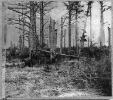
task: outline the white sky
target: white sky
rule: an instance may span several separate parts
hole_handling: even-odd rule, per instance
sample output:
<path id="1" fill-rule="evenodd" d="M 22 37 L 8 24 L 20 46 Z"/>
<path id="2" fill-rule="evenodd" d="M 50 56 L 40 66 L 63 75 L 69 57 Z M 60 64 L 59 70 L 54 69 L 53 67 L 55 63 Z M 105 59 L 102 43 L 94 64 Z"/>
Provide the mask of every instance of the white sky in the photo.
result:
<path id="1" fill-rule="evenodd" d="M 94 43 L 98 43 L 98 40 L 100 32 L 100 6 L 98 2 L 94 2 L 96 3 L 93 3 L 92 10 L 92 31 L 94 38 L 93 37 Z M 58 2 L 58 10 L 57 8 L 52 10 L 50 14 L 52 18 L 59 21 L 60 23 L 60 20 L 61 16 L 62 16 L 66 13 L 66 9 L 61 2 Z M 107 46 L 108 42 L 108 33 L 107 28 L 109 23 L 110 25 L 108 26 L 111 26 L 111 12 L 112 11 L 108 10 L 104 12 L 104 22 L 109 22 L 104 25 L 105 35 L 105 43 Z M 89 35 L 90 33 L 90 21 L 88 17 L 86 31 L 87 31 L 86 35 L 89 36 L 91 35 Z M 75 38 L 74 34 L 75 30 L 73 29 L 72 30 L 72 43 L 71 43 L 73 46 L 73 39 L 75 39 L 74 36 Z M 82 26 L 83 28 L 83 23 L 79 23 L 79 28 L 80 30 Z M 106 2 L 105 4 L 109 6 L 110 4 L 111 6 L 111 2 Z M 68 40 L 68 33 L 67 35 L 67 42 Z M 75 27 L 76 26 L 72 25 L 73 28 Z M 58 37 L 58 39 L 58 43 L 60 40 Z M 86 7 L 85 9 L 87 9 Z M 59 47 L 59 43 L 58 44 Z M 59 36 L 60 38 L 60 35 Z M 67 43 L 68 45 L 68 42 Z"/>
<path id="2" fill-rule="evenodd" d="M 97 43 L 98 43 L 99 34 L 100 30 L 100 6 L 96 1 L 94 4 L 93 2 L 92 13 L 92 31 L 94 38 L 94 42 Z M 58 2 L 57 1 L 55 5 L 58 5 L 58 8 L 53 9 L 50 13 L 50 15 L 48 14 L 49 15 L 45 18 L 48 20 L 48 16 L 51 16 L 52 18 L 53 19 L 57 21 L 58 21 L 59 24 L 55 26 L 57 27 L 55 28 L 58 28 L 59 32 L 58 30 L 57 42 L 57 46 L 60 46 L 60 25 L 59 26 L 60 22 L 61 16 L 63 16 L 66 12 L 66 7 L 62 4 L 64 3 Z M 18 29 L 14 29 L 16 28 L 13 26 L 7 26 L 9 27 L 8 30 L 8 42 L 7 46 L 8 45 L 10 44 L 10 40 L 11 41 L 16 44 L 17 44 L 18 40 L 19 33 L 18 35 Z M 105 24 L 104 26 L 105 32 L 106 44 L 107 46 L 108 37 L 108 33 L 107 28 L 109 23 L 110 25 L 108 26 L 111 26 L 111 11 L 109 10 L 105 12 L 104 13 L 104 22 L 108 22 L 107 21 L 109 22 Z M 87 20 L 87 26 L 86 28 L 87 34 L 89 37 L 90 27 L 90 22 L 91 21 Z M 74 34 L 75 36 L 75 25 L 72 25 L 72 46 L 73 44 L 73 39 L 75 38 Z M 8 10 L 8 14 L 10 14 L 7 16 L 14 16 L 17 14 L 13 12 Z M 83 26 L 83 23 L 79 23 L 79 25 L 78 23 L 79 27 L 80 35 L 82 31 L 80 30 Z M 66 38 L 66 43 L 67 41 L 66 45 L 68 46 L 68 31 L 67 29 Z M 109 6 L 110 4 L 111 6 L 111 2 L 105 2 L 105 4 Z M 36 30 L 39 30 L 39 21 L 37 21 L 38 25 L 37 27 L 38 29 Z M 37 34 L 39 34 L 39 31 L 37 31 Z M 67 21 L 68 23 L 68 20 Z"/>

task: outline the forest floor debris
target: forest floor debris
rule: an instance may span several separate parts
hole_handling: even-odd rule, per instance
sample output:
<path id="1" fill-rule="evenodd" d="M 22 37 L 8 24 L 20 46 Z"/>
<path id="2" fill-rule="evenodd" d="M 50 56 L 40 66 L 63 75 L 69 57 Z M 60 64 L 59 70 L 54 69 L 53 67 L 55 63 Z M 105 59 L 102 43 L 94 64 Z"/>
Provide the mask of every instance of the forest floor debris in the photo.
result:
<path id="1" fill-rule="evenodd" d="M 65 97 L 88 96 L 97 96 L 99 95 L 96 89 L 85 89 L 87 88 L 82 89 L 82 87 L 80 84 L 76 84 L 74 85 L 73 81 L 72 83 L 69 74 L 69 72 L 70 66 L 67 66 L 63 64 L 59 68 L 59 70 L 55 70 L 55 66 L 53 65 L 49 66 L 51 67 L 50 72 L 46 72 L 44 69 L 45 66 L 40 67 L 37 65 L 33 66 L 35 67 L 30 67 L 20 68 L 16 67 L 10 68 L 11 67 L 6 68 L 5 79 L 5 93 L 6 97 L 15 98 L 26 98 L 31 97 L 29 98 L 46 97 Z"/>

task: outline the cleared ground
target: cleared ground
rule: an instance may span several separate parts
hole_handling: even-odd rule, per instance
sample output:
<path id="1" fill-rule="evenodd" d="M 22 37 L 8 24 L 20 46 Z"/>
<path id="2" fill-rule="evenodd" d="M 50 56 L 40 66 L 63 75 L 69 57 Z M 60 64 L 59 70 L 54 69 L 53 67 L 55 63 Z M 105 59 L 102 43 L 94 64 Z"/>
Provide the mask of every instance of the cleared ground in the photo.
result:
<path id="1" fill-rule="evenodd" d="M 49 70 L 45 70 L 46 65 L 40 65 L 42 66 L 37 65 L 30 67 L 19 68 L 19 66 L 5 68 L 5 97 L 12 98 L 29 98 L 46 97 L 73 97 L 90 96 L 98 96 L 102 93 L 99 92 L 99 90 L 90 88 L 87 86 L 88 84 L 87 80 L 82 80 L 72 81 L 73 79 L 76 75 L 80 75 L 80 71 L 78 70 L 76 64 L 77 66 L 76 60 L 74 64 L 74 65 L 68 62 L 69 63 L 64 62 L 58 66 L 54 65 L 49 65 Z M 74 69 L 71 67 L 74 66 Z"/>

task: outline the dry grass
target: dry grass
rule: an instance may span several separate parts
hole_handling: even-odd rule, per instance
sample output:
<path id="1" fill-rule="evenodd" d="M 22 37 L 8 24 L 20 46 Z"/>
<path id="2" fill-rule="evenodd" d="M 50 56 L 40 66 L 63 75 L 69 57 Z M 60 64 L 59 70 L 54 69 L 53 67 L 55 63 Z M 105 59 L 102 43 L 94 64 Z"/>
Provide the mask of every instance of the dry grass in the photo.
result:
<path id="1" fill-rule="evenodd" d="M 87 61 L 80 60 L 79 64 L 77 61 L 67 62 L 69 61 L 65 62 L 61 61 L 60 66 L 57 66 L 57 70 L 55 65 L 50 65 L 49 68 L 49 72 L 45 71 L 46 65 L 41 66 L 39 65 L 38 64 L 33 67 L 29 67 L 21 68 L 16 67 L 10 68 L 11 67 L 6 68 L 5 85 L 6 83 L 6 97 L 17 98 L 24 98 L 31 97 L 29 98 L 46 97 L 65 97 L 69 95 L 69 97 L 72 96 L 88 96 L 95 95 L 95 96 L 99 94 L 96 89 L 90 87 L 94 87 L 97 83 L 99 84 L 98 80 L 90 80 L 85 77 L 85 76 L 90 77 L 104 77 L 108 75 L 111 77 L 110 74 L 110 63 L 108 58 L 101 59 L 104 61 L 91 61 L 85 60 Z M 82 92 L 80 91 L 81 89 L 82 91 Z M 89 93 L 86 93 L 87 92 Z"/>

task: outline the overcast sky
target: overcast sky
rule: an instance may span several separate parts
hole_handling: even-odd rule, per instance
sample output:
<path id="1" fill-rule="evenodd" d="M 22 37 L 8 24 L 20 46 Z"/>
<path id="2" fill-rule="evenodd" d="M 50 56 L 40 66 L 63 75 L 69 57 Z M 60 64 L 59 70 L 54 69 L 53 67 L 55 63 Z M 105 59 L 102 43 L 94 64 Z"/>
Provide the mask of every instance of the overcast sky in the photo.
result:
<path id="1" fill-rule="evenodd" d="M 47 20 L 49 20 L 50 15 L 52 18 L 53 19 L 57 21 L 57 23 L 56 27 L 58 30 L 57 42 L 57 46 L 60 46 L 60 24 L 61 16 L 62 16 L 67 12 L 66 8 L 63 4 L 62 2 L 57 2 L 52 5 L 57 5 L 58 7 L 53 9 L 50 13 L 49 12 L 45 18 Z M 94 38 L 94 43 L 98 43 L 99 34 L 100 32 L 100 6 L 98 2 L 94 2 L 92 8 L 92 31 Z M 7 35 L 8 33 L 7 40 L 7 46 L 9 46 L 11 42 L 11 41 L 17 45 L 18 42 L 19 30 L 15 28 L 15 25 L 8 25 L 8 30 Z M 108 42 L 108 32 L 107 27 L 110 26 L 111 28 L 111 11 L 109 10 L 105 12 L 104 13 L 104 22 L 109 22 L 105 24 L 104 26 L 105 34 L 105 39 L 106 37 L 105 41 L 107 46 Z M 17 18 L 17 13 L 13 12 L 14 11 L 7 10 L 7 17 L 11 17 L 16 16 Z M 90 21 L 88 17 L 86 31 L 87 31 L 86 35 L 89 36 L 90 32 Z M 82 34 L 81 28 L 82 29 L 84 24 L 81 20 L 80 18 L 79 20 L 80 22 L 78 24 L 79 30 L 79 34 Z M 73 43 L 73 39 L 75 39 L 75 26 L 73 23 L 72 28 L 72 45 Z M 66 46 L 68 46 L 68 27 L 64 27 L 66 30 Z M 40 34 L 39 31 L 40 33 L 39 29 L 40 25 L 39 27 L 39 20 L 37 20 L 37 34 Z M 111 6 L 111 2 L 105 2 L 105 4 L 109 6 L 110 4 Z M 48 34 L 48 30 L 46 28 L 45 33 L 46 34 Z M 84 9 L 87 9 L 87 7 L 86 5 Z M 45 27 L 46 27 L 49 25 L 47 24 Z M 83 2 L 82 2 L 83 4 L 85 3 Z M 68 20 L 67 21 L 68 23 Z M 27 45 L 27 42 L 26 43 Z"/>

